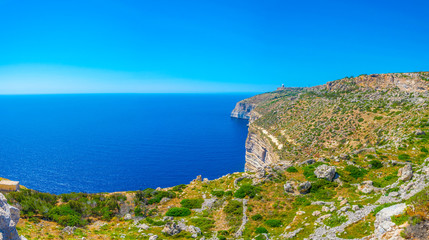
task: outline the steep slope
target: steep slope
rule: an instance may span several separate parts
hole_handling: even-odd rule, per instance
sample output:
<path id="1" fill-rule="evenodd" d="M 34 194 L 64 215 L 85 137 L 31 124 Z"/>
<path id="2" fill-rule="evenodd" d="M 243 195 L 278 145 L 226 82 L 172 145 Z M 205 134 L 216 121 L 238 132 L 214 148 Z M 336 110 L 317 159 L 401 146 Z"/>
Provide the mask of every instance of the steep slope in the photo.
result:
<path id="1" fill-rule="evenodd" d="M 246 142 L 246 172 L 231 173 L 212 181 L 199 176 L 190 183 L 163 189 L 159 188 L 128 192 L 91 194 L 79 193 L 56 195 L 29 190 L 7 193 L 8 202 L 21 210 L 22 217 L 17 226 L 19 233 L 30 239 L 210 239 L 214 240 L 245 239 L 265 240 L 270 239 L 311 239 L 315 240 L 336 239 L 429 239 L 429 140 L 428 73 L 365 75 L 354 78 L 347 78 L 311 88 L 291 88 L 259 95 L 242 101 L 237 108 L 234 115 L 250 118 L 249 135 Z"/>
<path id="2" fill-rule="evenodd" d="M 405 130 L 412 127 L 409 122 L 421 120 L 428 104 L 429 78 L 429 72 L 405 73 L 363 75 L 355 78 L 346 78 L 311 88 L 291 89 L 264 94 L 243 101 L 238 104 L 251 102 L 254 109 L 245 115 L 252 116 L 249 131 L 249 136 L 246 143 L 246 170 L 254 171 L 258 168 L 275 163 L 286 163 L 321 157 L 330 158 L 362 148 L 368 148 L 376 146 L 387 148 L 401 146 L 406 136 Z M 234 112 L 240 111 L 235 108 Z"/>

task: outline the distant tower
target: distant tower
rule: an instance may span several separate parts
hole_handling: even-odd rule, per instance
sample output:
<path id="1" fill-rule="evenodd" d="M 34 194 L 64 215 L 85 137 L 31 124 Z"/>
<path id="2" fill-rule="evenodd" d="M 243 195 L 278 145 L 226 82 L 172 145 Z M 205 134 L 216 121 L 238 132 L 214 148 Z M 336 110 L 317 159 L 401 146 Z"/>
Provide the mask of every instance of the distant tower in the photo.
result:
<path id="1" fill-rule="evenodd" d="M 277 88 L 277 91 L 284 90 L 286 89 L 283 83 L 282 86 Z"/>

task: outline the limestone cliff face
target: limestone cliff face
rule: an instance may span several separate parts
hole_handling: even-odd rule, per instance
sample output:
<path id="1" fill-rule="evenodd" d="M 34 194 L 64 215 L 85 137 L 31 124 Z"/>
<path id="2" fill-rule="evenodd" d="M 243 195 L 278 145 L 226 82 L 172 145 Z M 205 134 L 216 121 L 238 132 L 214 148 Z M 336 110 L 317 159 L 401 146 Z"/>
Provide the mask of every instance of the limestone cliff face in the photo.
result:
<path id="1" fill-rule="evenodd" d="M 22 239 L 18 234 L 16 227 L 20 217 L 20 211 L 16 208 L 8 204 L 6 199 L 3 194 L 0 193 L 0 239 L 9 240 L 22 240 L 26 238 L 22 237 Z"/>
<path id="2" fill-rule="evenodd" d="M 245 167 L 245 171 L 255 172 L 257 169 L 262 168 L 273 164 L 279 161 L 278 156 L 274 152 L 269 140 L 262 134 L 254 129 L 250 125 L 248 136 L 246 140 L 246 154 L 245 156 L 246 160 Z"/>
<path id="3" fill-rule="evenodd" d="M 245 102 L 247 101 L 241 101 L 237 103 L 231 114 L 231 117 L 243 119 L 250 119 L 252 110 L 255 108 L 256 104 Z"/>

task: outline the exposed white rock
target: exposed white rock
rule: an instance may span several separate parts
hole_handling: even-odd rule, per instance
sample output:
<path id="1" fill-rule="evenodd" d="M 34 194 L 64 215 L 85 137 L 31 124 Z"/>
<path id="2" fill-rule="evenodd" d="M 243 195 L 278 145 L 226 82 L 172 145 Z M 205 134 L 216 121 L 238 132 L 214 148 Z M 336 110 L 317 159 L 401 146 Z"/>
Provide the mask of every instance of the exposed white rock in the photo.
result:
<path id="1" fill-rule="evenodd" d="M 413 176 L 413 172 L 412 167 L 410 164 L 408 164 L 403 167 L 404 168 L 399 169 L 398 174 L 399 178 L 400 176 L 399 180 L 406 181 L 410 180 Z"/>
<path id="2" fill-rule="evenodd" d="M 19 236 L 17 230 L 16 231 L 16 226 L 18 223 L 20 217 L 20 213 L 19 209 L 9 205 L 7 202 L 7 200 L 4 196 L 4 195 L 0 193 L 0 239 L 7 240 L 17 240 L 24 239 Z"/>
<path id="3" fill-rule="evenodd" d="M 318 166 L 314 172 L 317 178 L 323 178 L 329 181 L 331 181 L 334 179 L 336 172 L 336 167 L 334 166 L 330 166 L 325 164 L 325 165 Z"/>
<path id="4" fill-rule="evenodd" d="M 402 204 L 397 204 L 383 209 L 379 212 L 377 213 L 375 223 L 374 221 L 375 231 L 374 233 L 376 237 L 381 237 L 382 235 L 388 231 L 392 230 L 392 229 L 395 225 L 396 224 L 391 221 L 391 217 L 397 215 L 401 214 L 405 211 L 406 207 L 406 203 L 400 203 Z"/>

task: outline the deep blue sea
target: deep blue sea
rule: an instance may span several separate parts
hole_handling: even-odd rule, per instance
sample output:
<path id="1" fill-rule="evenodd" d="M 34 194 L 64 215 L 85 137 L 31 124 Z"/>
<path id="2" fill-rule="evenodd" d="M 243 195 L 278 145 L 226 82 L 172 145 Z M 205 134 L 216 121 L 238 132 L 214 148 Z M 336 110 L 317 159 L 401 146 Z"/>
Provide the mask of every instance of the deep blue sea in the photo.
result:
<path id="1" fill-rule="evenodd" d="M 198 175 L 212 179 L 237 171 L 244 171 L 245 140 L 247 135 L 247 121 L 230 118 L 230 113 L 238 101 L 251 96 L 250 94 L 82 94 L 80 95 L 22 95 L 0 96 L 0 177 L 21 181 L 22 185 L 36 190 L 58 194 L 72 192 L 108 192 L 172 186 L 180 184 L 187 184 Z"/>

